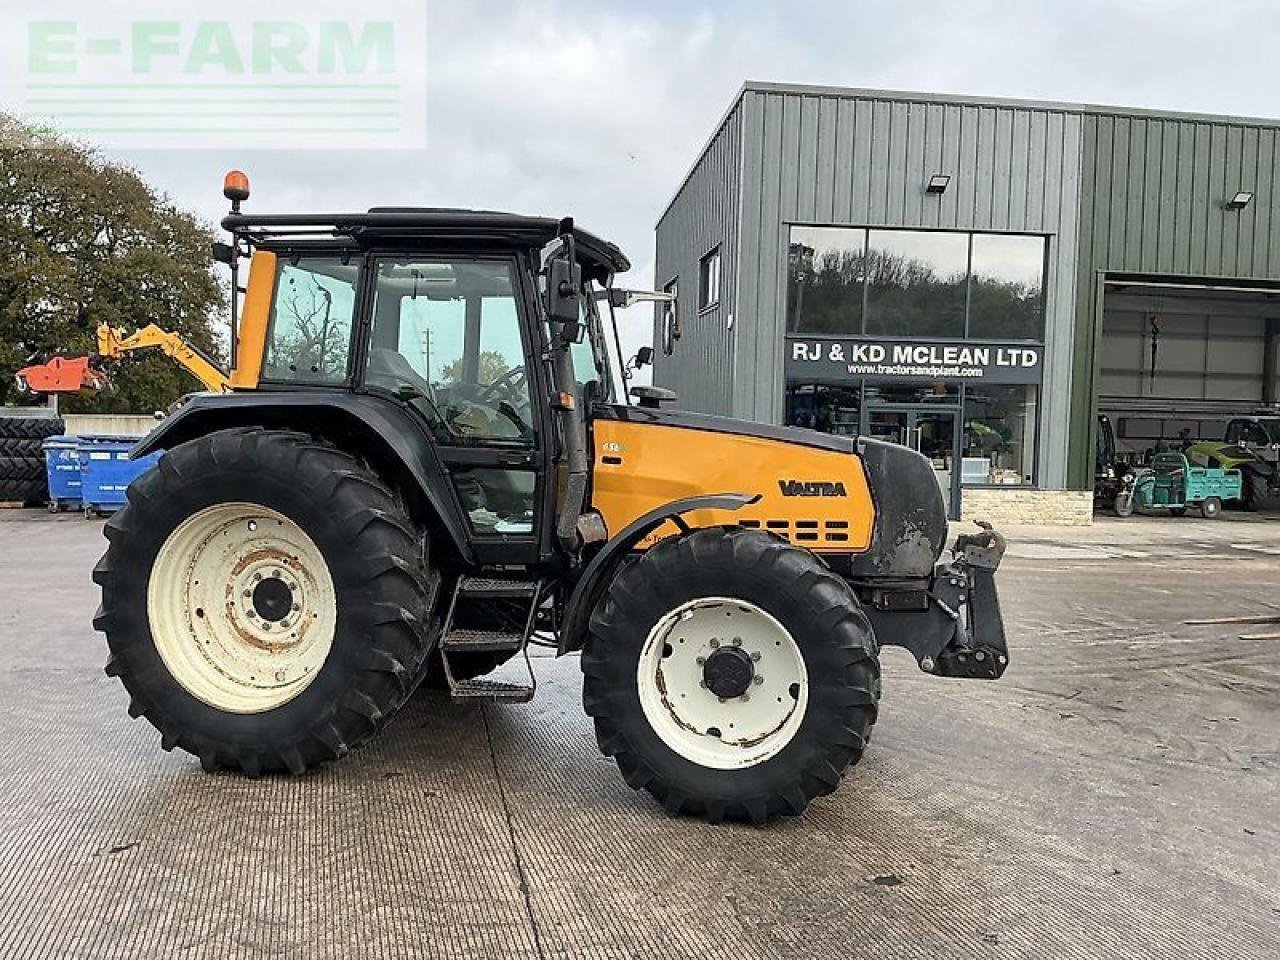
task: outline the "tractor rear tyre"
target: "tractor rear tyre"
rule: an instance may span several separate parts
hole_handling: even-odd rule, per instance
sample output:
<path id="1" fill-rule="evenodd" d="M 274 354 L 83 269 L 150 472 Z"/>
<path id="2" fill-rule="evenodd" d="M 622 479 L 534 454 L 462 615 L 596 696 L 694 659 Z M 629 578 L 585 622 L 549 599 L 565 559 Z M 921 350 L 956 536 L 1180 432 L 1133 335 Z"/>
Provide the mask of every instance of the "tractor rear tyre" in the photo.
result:
<path id="1" fill-rule="evenodd" d="M 663 540 L 619 572 L 593 615 L 582 658 L 585 710 L 593 717 L 600 749 L 615 759 L 628 785 L 651 792 L 671 814 L 686 812 L 716 822 L 726 818 L 762 822 L 777 814 L 800 814 L 815 797 L 834 791 L 847 768 L 860 759 L 876 717 L 880 686 L 876 643 L 868 620 L 849 586 L 812 554 L 764 531 L 714 527 Z"/>
<path id="2" fill-rule="evenodd" d="M 94 627 L 105 632 L 110 652 L 106 673 L 119 677 L 131 696 L 130 715 L 144 716 L 161 732 L 161 747 L 196 754 L 207 771 L 230 766 L 249 774 L 285 770 L 296 774 L 342 755 L 372 736 L 408 697 L 432 642 L 439 576 L 426 566 L 423 536 L 395 493 L 362 462 L 305 434 L 254 429 L 225 430 L 179 445 L 128 488 L 128 504 L 105 525 L 109 548 L 93 573 L 103 599 Z"/>

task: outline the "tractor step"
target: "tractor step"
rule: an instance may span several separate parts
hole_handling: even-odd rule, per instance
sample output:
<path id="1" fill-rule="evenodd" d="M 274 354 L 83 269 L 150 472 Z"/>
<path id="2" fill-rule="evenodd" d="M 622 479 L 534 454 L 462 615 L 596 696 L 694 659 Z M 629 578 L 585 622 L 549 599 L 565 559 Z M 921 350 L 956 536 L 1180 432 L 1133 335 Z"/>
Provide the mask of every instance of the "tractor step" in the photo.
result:
<path id="1" fill-rule="evenodd" d="M 459 596 L 478 599 L 493 598 L 507 598 L 514 599 L 527 598 L 532 599 L 538 591 L 538 583 L 533 581 L 486 577 L 476 577 L 464 576 L 459 581 L 458 590 Z"/>
<path id="2" fill-rule="evenodd" d="M 455 629 L 441 638 L 440 647 L 445 652 L 518 651 L 524 646 L 524 636 L 520 633 L 494 631 Z"/>
<path id="3" fill-rule="evenodd" d="M 454 699 L 484 699 L 495 701 L 526 703 L 532 700 L 535 692 L 535 686 L 509 683 L 478 678 L 464 681 L 457 681 L 452 685 L 451 694 Z"/>
<path id="4" fill-rule="evenodd" d="M 449 688 L 454 698 L 518 702 L 528 702 L 534 695 L 536 682 L 529 659 L 527 646 L 543 596 L 541 582 L 492 576 L 463 576 L 458 579 L 439 644 L 439 650 Z M 475 669 L 454 669 L 474 662 L 475 655 L 505 653 L 514 661 L 522 655 L 528 683 L 473 677 L 468 676 Z M 497 656 L 493 662 L 497 663 L 508 658 Z"/>

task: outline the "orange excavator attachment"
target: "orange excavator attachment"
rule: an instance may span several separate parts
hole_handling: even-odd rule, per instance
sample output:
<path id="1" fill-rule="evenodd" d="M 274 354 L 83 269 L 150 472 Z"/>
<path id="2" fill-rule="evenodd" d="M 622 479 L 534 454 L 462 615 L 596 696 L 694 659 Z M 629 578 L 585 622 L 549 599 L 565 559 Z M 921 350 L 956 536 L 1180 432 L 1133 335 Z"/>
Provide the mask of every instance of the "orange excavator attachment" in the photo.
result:
<path id="1" fill-rule="evenodd" d="M 25 392 L 43 394 L 73 394 L 83 392 L 96 393 L 111 386 L 106 374 L 91 367 L 90 358 L 82 356 L 73 358 L 56 357 L 44 363 L 27 366 L 17 371 L 16 378 L 20 389 Z"/>

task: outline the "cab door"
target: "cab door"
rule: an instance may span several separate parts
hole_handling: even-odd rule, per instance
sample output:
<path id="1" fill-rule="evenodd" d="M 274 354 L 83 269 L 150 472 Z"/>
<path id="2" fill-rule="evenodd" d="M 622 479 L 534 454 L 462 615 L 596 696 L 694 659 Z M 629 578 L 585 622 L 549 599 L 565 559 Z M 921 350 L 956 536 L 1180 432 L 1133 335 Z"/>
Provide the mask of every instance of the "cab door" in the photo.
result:
<path id="1" fill-rule="evenodd" d="M 363 366 L 363 386 L 372 393 L 386 394 L 411 408 L 433 441 L 481 563 L 535 563 L 546 519 L 546 409 L 533 398 L 546 395 L 540 384 L 539 345 L 530 341 L 536 327 L 529 322 L 527 297 L 517 261 L 509 257 L 374 255 L 371 262 L 369 339 Z"/>

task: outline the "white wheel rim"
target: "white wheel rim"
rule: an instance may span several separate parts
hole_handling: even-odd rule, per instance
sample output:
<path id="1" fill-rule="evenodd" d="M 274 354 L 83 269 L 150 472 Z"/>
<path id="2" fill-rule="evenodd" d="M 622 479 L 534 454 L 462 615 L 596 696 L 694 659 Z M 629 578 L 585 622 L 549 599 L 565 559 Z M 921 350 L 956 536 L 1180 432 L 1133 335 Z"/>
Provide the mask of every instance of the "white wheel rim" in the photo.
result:
<path id="1" fill-rule="evenodd" d="M 649 633 L 640 656 L 637 671 L 639 698 L 645 717 L 663 743 L 688 761 L 714 769 L 739 769 L 754 766 L 772 758 L 790 742 L 804 719 L 808 698 L 807 670 L 799 647 L 782 623 L 756 605 L 739 599 L 708 596 L 684 603 L 663 617 Z M 751 661 L 751 678 L 743 696 L 721 698 L 705 685 L 705 662 L 728 648 L 742 651 Z"/>
<path id="2" fill-rule="evenodd" d="M 228 713 L 257 713 L 273 709 L 297 697 L 317 677 L 332 647 L 337 617 L 336 595 L 326 561 L 312 539 L 292 520 L 266 507 L 246 502 L 211 506 L 187 518 L 167 537 L 156 558 L 148 585 L 147 608 L 153 641 L 160 657 L 175 680 L 200 701 Z"/>

